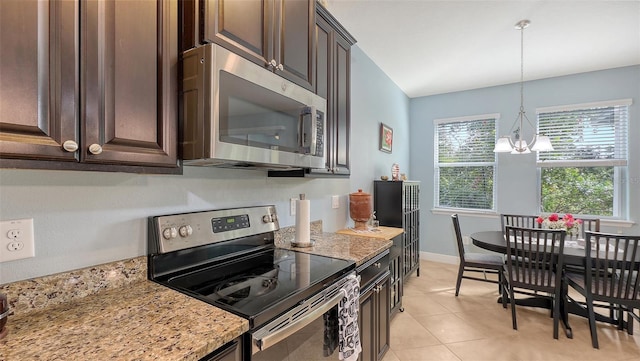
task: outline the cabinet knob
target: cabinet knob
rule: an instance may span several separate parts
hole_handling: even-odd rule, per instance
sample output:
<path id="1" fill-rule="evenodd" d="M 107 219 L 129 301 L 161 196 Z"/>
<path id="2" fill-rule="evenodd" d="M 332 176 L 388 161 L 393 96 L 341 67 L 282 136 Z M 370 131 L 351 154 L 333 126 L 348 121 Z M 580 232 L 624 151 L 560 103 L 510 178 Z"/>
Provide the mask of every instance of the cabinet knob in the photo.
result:
<path id="1" fill-rule="evenodd" d="M 96 143 L 89 145 L 89 152 L 95 155 L 101 154 L 103 150 L 103 148 L 98 144 L 94 144 Z"/>
<path id="2" fill-rule="evenodd" d="M 381 266 L 381 263 L 380 262 L 376 262 L 375 264 L 374 262 L 374 266 L 378 268 L 382 267 Z"/>
<path id="3" fill-rule="evenodd" d="M 272 59 L 269 63 L 270 66 L 274 68 L 277 68 L 277 63 L 275 59 Z"/>
<path id="4" fill-rule="evenodd" d="M 285 68 L 283 66 L 282 64 L 278 64 L 276 68 L 281 71 Z"/>
<path id="5" fill-rule="evenodd" d="M 78 145 L 75 141 L 71 140 L 67 140 L 62 145 L 64 150 L 68 152 L 74 152 L 78 149 Z"/>

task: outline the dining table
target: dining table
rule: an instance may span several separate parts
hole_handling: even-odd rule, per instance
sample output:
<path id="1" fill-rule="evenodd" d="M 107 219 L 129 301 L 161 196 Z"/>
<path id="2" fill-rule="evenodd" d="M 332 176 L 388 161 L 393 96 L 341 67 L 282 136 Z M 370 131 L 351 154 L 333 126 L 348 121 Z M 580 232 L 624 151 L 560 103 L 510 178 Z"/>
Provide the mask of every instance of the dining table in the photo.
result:
<path id="1" fill-rule="evenodd" d="M 507 243 L 503 231 L 483 231 L 469 234 L 473 244 L 478 247 L 487 250 L 503 254 L 507 254 Z M 562 291 L 562 300 L 568 302 L 562 302 L 560 306 L 561 310 L 561 317 L 565 332 L 568 338 L 573 338 L 572 329 L 568 320 L 568 313 L 573 314 L 588 318 L 587 310 L 579 304 L 567 298 L 568 286 L 563 282 Z M 564 244 L 564 267 L 575 267 L 584 268 L 586 256 L 584 246 L 580 246 L 577 242 L 571 241 Z M 515 304 L 531 307 L 540 307 L 550 309 L 553 307 L 552 302 L 548 298 L 536 297 L 529 297 L 515 299 Z M 611 312 L 609 317 L 596 312 L 596 320 L 618 325 L 619 321 L 615 317 L 615 312 Z M 623 320 L 623 327 L 627 328 L 627 322 Z M 500 296 L 497 301 L 502 304 L 502 296 Z"/>

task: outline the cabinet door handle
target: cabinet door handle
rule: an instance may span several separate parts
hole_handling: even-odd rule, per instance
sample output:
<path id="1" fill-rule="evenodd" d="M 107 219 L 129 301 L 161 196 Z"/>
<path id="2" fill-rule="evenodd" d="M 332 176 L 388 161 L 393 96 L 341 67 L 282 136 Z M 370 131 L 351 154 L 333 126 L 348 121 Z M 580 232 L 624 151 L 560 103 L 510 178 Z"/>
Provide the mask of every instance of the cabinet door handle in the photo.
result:
<path id="1" fill-rule="evenodd" d="M 68 152 L 74 152 L 78 149 L 78 145 L 75 141 L 71 140 L 67 140 L 62 145 L 64 150 Z"/>
<path id="2" fill-rule="evenodd" d="M 282 64 L 278 64 L 276 68 L 281 71 L 283 71 L 284 68 Z"/>
<path id="3" fill-rule="evenodd" d="M 275 69 L 276 67 L 277 69 L 277 63 L 275 59 L 272 59 L 269 63 L 270 66 Z"/>
<path id="4" fill-rule="evenodd" d="M 99 144 L 94 144 L 96 143 L 89 145 L 89 152 L 95 155 L 98 155 L 102 153 L 103 149 Z"/>
<path id="5" fill-rule="evenodd" d="M 380 262 L 376 262 L 375 264 L 374 262 L 374 266 L 378 268 L 382 267 L 381 266 L 381 263 Z"/>

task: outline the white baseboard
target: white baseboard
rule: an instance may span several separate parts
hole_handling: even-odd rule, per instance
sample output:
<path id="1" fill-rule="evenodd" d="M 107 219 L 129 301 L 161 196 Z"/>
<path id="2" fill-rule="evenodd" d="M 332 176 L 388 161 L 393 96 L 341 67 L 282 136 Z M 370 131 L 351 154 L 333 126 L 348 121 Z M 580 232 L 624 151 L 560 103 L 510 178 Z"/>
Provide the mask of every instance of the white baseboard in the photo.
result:
<path id="1" fill-rule="evenodd" d="M 425 252 L 421 251 L 420 254 L 420 258 L 423 259 L 436 262 L 451 264 L 459 264 L 459 257 L 428 252 Z"/>

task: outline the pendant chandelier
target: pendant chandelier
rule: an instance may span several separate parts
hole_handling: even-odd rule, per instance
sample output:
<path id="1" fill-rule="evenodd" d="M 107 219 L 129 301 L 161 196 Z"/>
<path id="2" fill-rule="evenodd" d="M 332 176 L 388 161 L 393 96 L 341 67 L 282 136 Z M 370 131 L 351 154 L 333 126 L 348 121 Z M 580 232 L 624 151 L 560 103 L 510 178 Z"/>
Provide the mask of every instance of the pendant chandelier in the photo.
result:
<path id="1" fill-rule="evenodd" d="M 553 150 L 549 137 L 543 135 L 535 134 L 530 144 L 523 140 L 523 128 L 524 118 L 528 122 L 531 127 L 535 128 L 526 116 L 523 105 L 524 97 L 524 66 L 523 68 L 524 29 L 529 26 L 530 20 L 522 20 L 515 24 L 515 28 L 521 31 L 521 68 L 520 91 L 520 109 L 517 117 L 509 132 L 514 134 L 515 141 L 509 136 L 503 136 L 498 139 L 495 145 L 494 152 L 509 152 L 512 154 L 527 154 L 533 151 L 549 151 Z"/>

